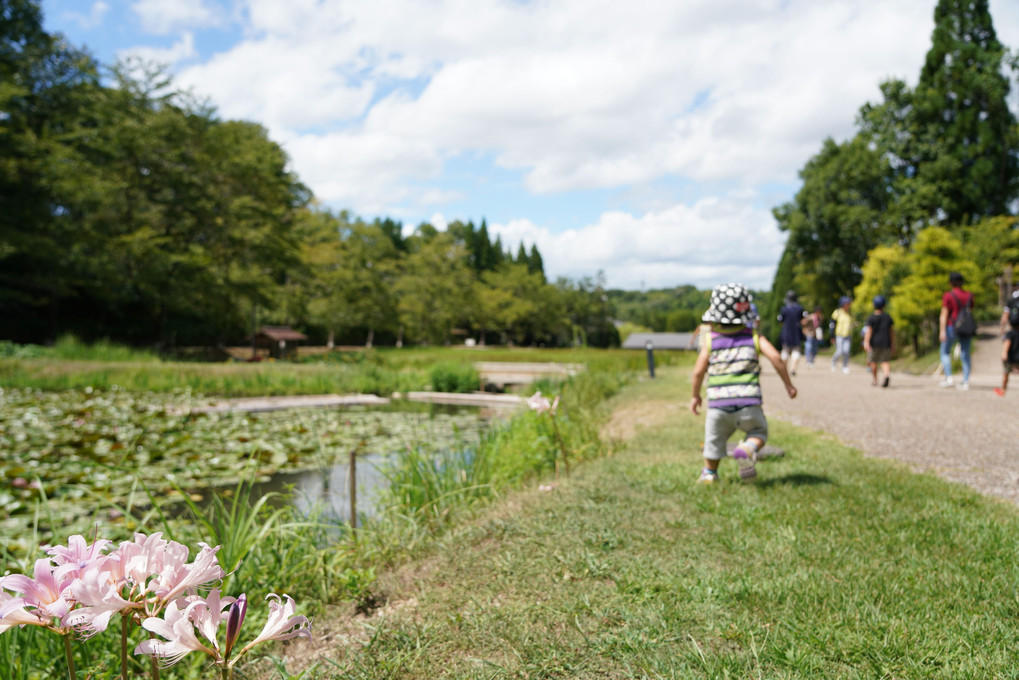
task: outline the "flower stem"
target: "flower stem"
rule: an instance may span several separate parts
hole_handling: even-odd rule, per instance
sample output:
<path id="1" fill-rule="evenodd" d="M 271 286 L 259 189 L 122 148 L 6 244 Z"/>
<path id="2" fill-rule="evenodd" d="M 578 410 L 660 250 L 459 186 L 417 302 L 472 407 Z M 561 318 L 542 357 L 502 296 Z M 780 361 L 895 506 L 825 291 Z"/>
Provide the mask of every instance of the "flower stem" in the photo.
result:
<path id="1" fill-rule="evenodd" d="M 569 461 L 565 444 L 562 437 L 554 414 L 550 414 L 555 436 L 561 452 L 566 474 L 569 477 Z"/>
<path id="2" fill-rule="evenodd" d="M 151 680 L 159 680 L 160 675 L 159 668 L 156 656 L 150 656 L 150 676 Z M 155 638 L 155 634 L 150 632 L 149 637 L 151 639 Z"/>
<path id="3" fill-rule="evenodd" d="M 76 680 L 76 669 L 73 658 L 73 654 L 71 642 L 71 636 L 65 633 L 63 636 L 65 655 L 67 663 L 68 675 L 69 680 Z"/>
<path id="4" fill-rule="evenodd" d="M 120 657 L 121 663 L 121 676 L 122 680 L 128 680 L 128 671 L 127 666 L 128 662 L 127 647 L 128 643 L 129 621 L 127 614 L 121 614 L 121 620 L 122 624 Z"/>

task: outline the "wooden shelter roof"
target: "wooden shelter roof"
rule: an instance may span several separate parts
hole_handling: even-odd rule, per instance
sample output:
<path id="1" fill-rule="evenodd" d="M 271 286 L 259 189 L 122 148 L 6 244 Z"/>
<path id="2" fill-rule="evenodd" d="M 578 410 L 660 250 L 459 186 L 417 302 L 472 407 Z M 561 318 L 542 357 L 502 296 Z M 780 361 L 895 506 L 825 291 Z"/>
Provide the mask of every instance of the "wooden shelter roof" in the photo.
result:
<path id="1" fill-rule="evenodd" d="M 288 326 L 262 326 L 257 335 L 263 335 L 272 340 L 278 341 L 306 340 L 307 336 L 299 332 L 292 329 Z"/>

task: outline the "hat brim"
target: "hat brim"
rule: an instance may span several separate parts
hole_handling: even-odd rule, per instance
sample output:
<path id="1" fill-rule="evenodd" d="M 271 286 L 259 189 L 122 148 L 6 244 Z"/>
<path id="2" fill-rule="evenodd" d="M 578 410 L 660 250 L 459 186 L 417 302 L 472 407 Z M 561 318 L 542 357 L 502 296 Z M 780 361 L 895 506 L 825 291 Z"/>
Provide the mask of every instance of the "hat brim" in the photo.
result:
<path id="1" fill-rule="evenodd" d="M 721 318 L 718 314 L 716 310 L 710 309 L 703 314 L 701 321 L 709 323 L 717 323 L 727 325 L 746 325 L 750 323 L 751 317 L 749 313 L 744 313 L 738 317 L 734 318 Z"/>

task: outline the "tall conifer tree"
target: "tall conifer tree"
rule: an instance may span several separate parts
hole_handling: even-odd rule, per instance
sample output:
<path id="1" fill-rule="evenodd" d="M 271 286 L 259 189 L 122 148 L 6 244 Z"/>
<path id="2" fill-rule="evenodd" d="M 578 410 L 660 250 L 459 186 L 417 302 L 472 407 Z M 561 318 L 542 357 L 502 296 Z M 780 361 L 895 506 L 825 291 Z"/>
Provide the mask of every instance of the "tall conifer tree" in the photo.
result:
<path id="1" fill-rule="evenodd" d="M 931 185 L 934 190 L 926 193 L 938 202 L 926 206 L 930 220 L 949 225 L 975 221 L 982 217 L 1004 214 L 1017 189 L 1017 158 L 1016 119 L 1007 106 L 1009 82 L 1002 72 L 1005 50 L 996 37 L 987 0 L 939 0 L 935 13 L 935 25 L 932 42 L 915 91 L 910 119 L 914 182 Z"/>

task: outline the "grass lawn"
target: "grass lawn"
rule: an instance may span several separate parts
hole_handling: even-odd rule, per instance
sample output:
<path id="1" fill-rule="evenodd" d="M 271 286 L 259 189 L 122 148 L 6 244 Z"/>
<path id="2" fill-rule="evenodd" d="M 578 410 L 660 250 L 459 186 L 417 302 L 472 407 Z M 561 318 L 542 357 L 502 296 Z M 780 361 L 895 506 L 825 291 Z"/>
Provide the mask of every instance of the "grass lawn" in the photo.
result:
<path id="1" fill-rule="evenodd" d="M 334 634 L 316 644 L 324 656 L 307 678 L 1019 678 L 1019 571 L 1016 564 L 1019 518 L 1015 507 L 928 475 L 917 475 L 892 462 L 867 458 L 830 438 L 772 420 L 772 444 L 787 450 L 787 457 L 760 462 L 757 484 L 739 484 L 732 461 L 723 461 L 721 483 L 708 487 L 693 484 L 699 470 L 703 422 L 686 411 L 689 369 L 667 368 L 655 379 L 633 383 L 614 399 L 617 427 L 636 433 L 610 457 L 584 464 L 550 491 L 530 490 L 514 494 L 444 538 L 436 549 L 379 580 L 378 587 L 390 602 L 369 619 L 316 621 L 317 635 Z"/>

